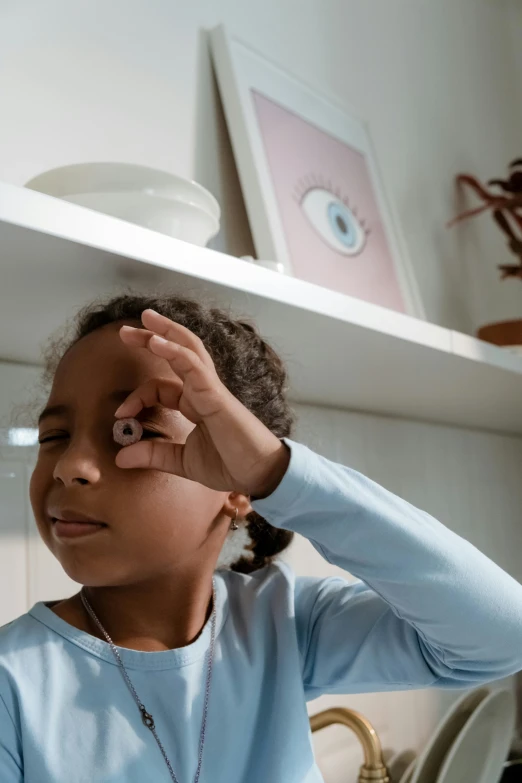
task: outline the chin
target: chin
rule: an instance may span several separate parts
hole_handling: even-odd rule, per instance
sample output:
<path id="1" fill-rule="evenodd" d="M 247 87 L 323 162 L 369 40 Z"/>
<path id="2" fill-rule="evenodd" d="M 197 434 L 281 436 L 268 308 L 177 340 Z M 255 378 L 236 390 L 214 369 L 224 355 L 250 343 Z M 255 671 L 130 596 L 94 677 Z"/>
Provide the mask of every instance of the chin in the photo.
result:
<path id="1" fill-rule="evenodd" d="M 85 587 L 103 587 L 116 586 L 130 580 L 119 579 L 115 576 L 116 570 L 115 568 L 100 569 L 99 564 L 93 563 L 87 563 L 71 562 L 64 558 L 59 558 L 59 561 L 65 574 L 73 581 Z"/>

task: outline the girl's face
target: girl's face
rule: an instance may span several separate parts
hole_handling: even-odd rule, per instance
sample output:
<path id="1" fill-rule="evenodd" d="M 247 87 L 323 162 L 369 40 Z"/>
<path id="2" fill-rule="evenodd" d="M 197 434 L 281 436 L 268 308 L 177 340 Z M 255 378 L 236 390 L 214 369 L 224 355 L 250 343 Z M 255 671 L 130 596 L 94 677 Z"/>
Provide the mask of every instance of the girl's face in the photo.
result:
<path id="1" fill-rule="evenodd" d="M 119 328 L 125 323 L 140 327 L 140 322 L 122 321 L 101 328 L 83 338 L 66 353 L 57 370 L 46 407 L 63 406 L 62 410 L 45 417 L 39 425 L 39 439 L 56 438 L 40 444 L 38 460 L 30 481 L 30 497 L 34 515 L 41 537 L 72 580 L 89 587 L 125 585 L 169 575 L 174 569 L 187 574 L 201 570 L 202 565 L 217 561 L 230 522 L 222 510 L 229 493 L 214 491 L 194 482 L 156 470 L 118 468 L 114 461 L 120 447 L 113 439 L 114 413 L 125 397 L 139 385 L 153 377 L 172 378 L 173 371 L 165 360 L 150 353 L 147 349 L 128 346 L 119 338 Z M 142 410 L 137 417 L 144 429 L 143 438 L 157 437 L 183 444 L 194 425 L 178 412 L 158 407 Z M 107 524 L 97 532 L 76 538 L 58 538 L 53 532 L 52 509 L 71 509 Z"/>

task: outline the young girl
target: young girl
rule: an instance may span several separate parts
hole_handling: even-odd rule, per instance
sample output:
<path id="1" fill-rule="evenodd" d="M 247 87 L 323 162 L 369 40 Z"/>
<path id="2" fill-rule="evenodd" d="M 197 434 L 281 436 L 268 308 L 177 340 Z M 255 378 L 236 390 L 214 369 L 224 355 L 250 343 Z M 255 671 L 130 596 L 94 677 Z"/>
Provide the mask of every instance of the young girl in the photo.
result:
<path id="1" fill-rule="evenodd" d="M 286 376 L 280 360 L 252 326 L 178 296 L 146 297 L 123 295 L 80 312 L 71 344 L 50 346 L 44 377 L 53 384 L 39 423 L 39 457 L 29 486 L 33 512 L 43 540 L 81 590 L 66 600 L 41 602 L 0 630 L 0 782 L 5 783 L 317 783 L 323 779 L 314 761 L 306 701 L 324 694 L 423 688 L 469 688 L 522 670 L 522 587 L 474 547 L 429 516 L 352 469 L 334 463 L 289 438 L 293 419 L 284 395 Z M 361 580 L 355 583 L 338 578 L 297 578 L 286 563 L 272 560 L 291 540 L 293 530 L 308 538 L 323 557 Z M 252 548 L 230 569 L 215 569 L 224 541 L 247 524 Z M 114 423 L 133 418 L 123 432 L 142 439 L 122 448 L 114 437 Z"/>

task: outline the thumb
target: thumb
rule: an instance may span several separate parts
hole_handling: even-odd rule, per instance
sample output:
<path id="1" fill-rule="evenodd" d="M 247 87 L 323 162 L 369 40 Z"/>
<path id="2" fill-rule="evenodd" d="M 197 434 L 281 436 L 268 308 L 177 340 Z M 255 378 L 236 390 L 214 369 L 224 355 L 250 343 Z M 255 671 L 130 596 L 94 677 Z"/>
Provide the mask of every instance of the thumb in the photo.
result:
<path id="1" fill-rule="evenodd" d="M 117 453 L 115 461 L 117 466 L 121 468 L 145 468 L 158 470 L 186 478 L 182 460 L 183 444 L 168 443 L 159 441 L 141 441 L 125 447 Z"/>

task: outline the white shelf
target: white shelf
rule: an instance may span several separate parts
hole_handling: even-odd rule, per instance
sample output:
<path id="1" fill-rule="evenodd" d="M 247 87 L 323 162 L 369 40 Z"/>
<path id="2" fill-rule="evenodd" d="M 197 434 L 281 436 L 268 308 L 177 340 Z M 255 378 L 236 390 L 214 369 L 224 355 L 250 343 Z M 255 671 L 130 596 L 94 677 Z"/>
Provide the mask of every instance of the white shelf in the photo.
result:
<path id="1" fill-rule="evenodd" d="M 156 288 L 207 297 L 220 305 L 231 305 L 235 313 L 255 319 L 265 337 L 273 343 L 289 365 L 292 400 L 302 402 L 522 435 L 522 358 L 468 336 L 292 278 L 280 275 L 229 256 L 189 244 L 24 188 L 0 183 L 0 359 L 33 364 L 40 363 L 40 349 L 50 333 L 74 315 L 78 307 L 97 297 L 120 291 L 129 286 L 141 293 Z"/>

